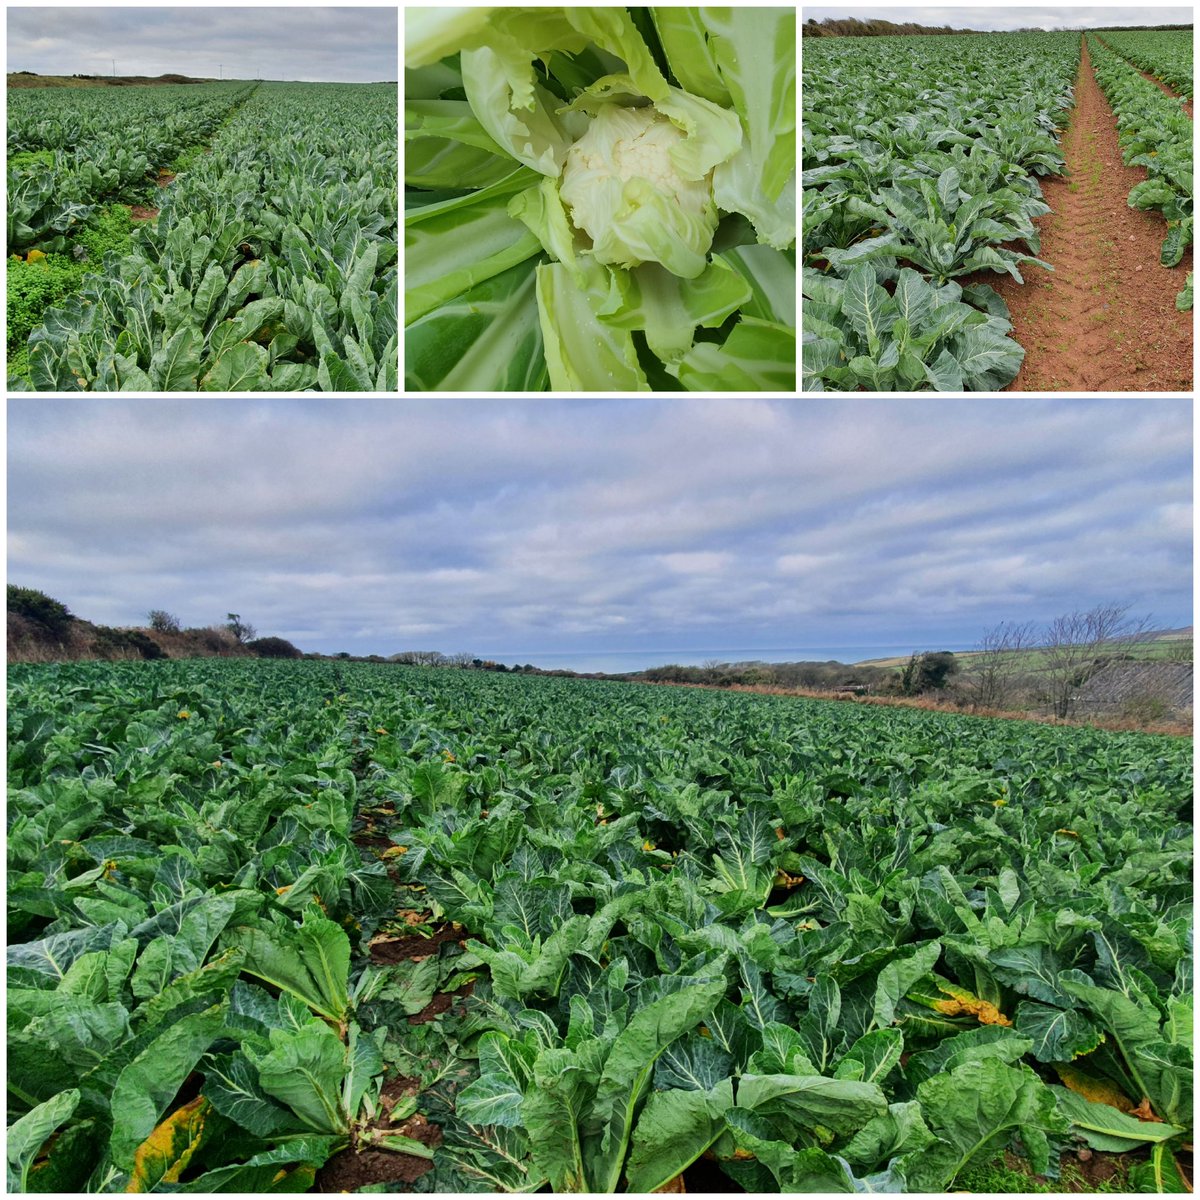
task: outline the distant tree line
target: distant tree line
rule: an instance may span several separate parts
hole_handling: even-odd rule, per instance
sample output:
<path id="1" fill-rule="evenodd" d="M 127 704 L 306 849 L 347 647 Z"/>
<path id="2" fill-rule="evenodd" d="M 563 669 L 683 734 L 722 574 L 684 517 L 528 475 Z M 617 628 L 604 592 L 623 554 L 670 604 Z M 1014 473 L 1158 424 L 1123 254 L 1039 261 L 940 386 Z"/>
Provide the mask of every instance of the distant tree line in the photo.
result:
<path id="1" fill-rule="evenodd" d="M 914 652 L 901 668 L 863 664 L 849 665 L 836 660 L 782 663 L 751 662 L 729 664 L 711 660 L 700 666 L 667 665 L 648 669 L 624 677 L 644 682 L 695 684 L 722 687 L 769 687 L 850 695 L 917 696 L 945 688 L 950 677 L 958 672 L 959 662 L 951 651 Z"/>
<path id="2" fill-rule="evenodd" d="M 940 27 L 932 27 L 911 22 L 897 23 L 883 19 L 861 20 L 857 18 L 827 18 L 819 22 L 812 18 L 802 25 L 802 34 L 806 37 L 853 37 L 919 35 L 925 36 L 942 35 L 972 34 L 982 32 L 978 30 L 952 28 L 948 25 Z"/>
<path id="3" fill-rule="evenodd" d="M 974 29 L 959 29 L 948 26 L 934 27 L 911 22 L 897 23 L 880 18 L 861 20 L 857 18 L 827 18 L 819 22 L 813 18 L 802 24 L 803 37 L 930 36 L 980 34 L 988 31 Z M 1129 30 L 1156 31 L 1192 31 L 1192 25 L 1164 25 L 1144 26 L 1131 26 L 1094 27 L 1094 32 L 1121 32 Z M 1011 31 L 1016 33 L 1046 32 L 1045 27 L 1033 26 Z"/>
<path id="4" fill-rule="evenodd" d="M 546 674 L 557 674 L 558 672 L 543 671 L 532 664 L 515 664 L 511 666 L 488 659 L 483 659 L 464 652 L 447 655 L 437 651 L 405 651 L 389 656 L 388 661 L 406 665 L 505 672 Z"/>

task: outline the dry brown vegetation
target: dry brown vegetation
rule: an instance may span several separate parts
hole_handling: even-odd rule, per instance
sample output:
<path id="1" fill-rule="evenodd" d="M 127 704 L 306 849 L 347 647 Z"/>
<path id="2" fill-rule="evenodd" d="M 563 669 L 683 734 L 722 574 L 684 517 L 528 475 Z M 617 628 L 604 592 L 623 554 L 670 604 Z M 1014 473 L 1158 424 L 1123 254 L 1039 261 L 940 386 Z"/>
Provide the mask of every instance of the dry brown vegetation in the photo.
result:
<path id="1" fill-rule="evenodd" d="M 1101 716 L 1065 719 L 1033 712 L 993 709 L 967 709 L 949 700 L 926 696 L 911 697 L 856 695 L 813 689 L 784 687 L 764 684 L 734 684 L 726 686 L 712 684 L 654 681 L 653 686 L 689 687 L 707 690 L 721 690 L 772 696 L 799 697 L 865 705 L 914 708 L 935 712 L 990 719 L 1022 720 L 1057 726 L 1097 728 L 1112 732 L 1138 732 L 1191 737 L 1194 730 L 1191 719 L 1144 721 L 1135 716 Z"/>
<path id="2" fill-rule="evenodd" d="M 49 662 L 99 660 L 112 661 L 154 658 L 232 657 L 254 657 L 254 652 L 238 642 L 228 631 L 220 627 L 189 629 L 176 632 L 162 632 L 147 628 L 112 628 L 73 618 L 61 632 L 55 632 L 11 610 L 7 615 L 7 662 Z"/>

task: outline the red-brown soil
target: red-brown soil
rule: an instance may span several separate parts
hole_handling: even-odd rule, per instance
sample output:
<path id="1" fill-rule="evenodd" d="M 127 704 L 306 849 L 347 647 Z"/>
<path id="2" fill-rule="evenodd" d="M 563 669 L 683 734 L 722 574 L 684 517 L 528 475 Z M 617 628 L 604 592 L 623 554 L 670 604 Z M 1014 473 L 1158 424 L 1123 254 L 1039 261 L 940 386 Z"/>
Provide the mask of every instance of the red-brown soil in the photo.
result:
<path id="1" fill-rule="evenodd" d="M 443 942 L 465 938 L 467 934 L 459 927 L 447 925 L 428 937 L 417 934 L 402 936 L 380 936 L 372 939 L 369 949 L 372 962 L 379 964 L 388 964 L 427 957 L 436 953 Z"/>
<path id="2" fill-rule="evenodd" d="M 325 1193 L 352 1192 L 371 1184 L 410 1185 L 434 1167 L 432 1160 L 393 1151 L 370 1149 L 358 1150 L 348 1149 L 333 1156 L 317 1174 L 314 1190 Z M 420 1142 L 425 1145 L 435 1147 L 441 1143 L 441 1127 L 420 1120 L 418 1115 L 391 1131 Z M 407 1191 L 412 1189 L 402 1186 L 394 1186 L 388 1190 Z"/>
<path id="3" fill-rule="evenodd" d="M 1062 144 L 1070 176 L 1044 178 L 1043 193 L 1053 212 L 1036 220 L 1042 236 L 1039 257 L 1055 266 L 1052 272 L 1036 266 L 1023 267 L 1024 287 L 1008 276 L 992 274 L 987 279 L 1010 305 L 1014 338 L 1027 350 L 1023 366 L 1006 391 L 1190 391 L 1192 386 L 1192 312 L 1177 312 L 1174 301 L 1193 265 L 1190 248 L 1178 268 L 1164 268 L 1158 259 L 1166 228 L 1162 215 L 1129 208 L 1129 190 L 1147 177 L 1143 169 L 1126 167 L 1122 160 L 1114 113 L 1096 82 L 1085 43 L 1075 93 L 1076 102 Z"/>

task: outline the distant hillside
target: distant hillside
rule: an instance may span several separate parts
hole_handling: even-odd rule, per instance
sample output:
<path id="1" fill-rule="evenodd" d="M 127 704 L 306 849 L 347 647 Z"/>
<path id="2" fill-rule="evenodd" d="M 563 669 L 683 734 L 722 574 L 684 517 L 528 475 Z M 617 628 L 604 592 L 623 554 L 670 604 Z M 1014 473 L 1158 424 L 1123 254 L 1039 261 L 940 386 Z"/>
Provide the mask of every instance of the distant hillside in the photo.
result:
<path id="1" fill-rule="evenodd" d="M 8 72 L 7 82 L 8 88 L 40 88 L 53 87 L 82 88 L 202 84 L 218 81 L 213 79 L 189 77 L 177 74 L 164 74 L 156 77 L 85 75 L 57 76 L 40 75 L 31 71 Z"/>
<path id="2" fill-rule="evenodd" d="M 185 629 L 164 612 L 159 626 L 118 628 L 95 624 L 75 616 L 62 603 L 37 590 L 9 585 L 7 591 L 7 662 L 48 662 L 94 660 L 141 660 L 220 657 L 300 658 L 301 651 L 284 639 L 274 637 L 256 638 L 250 627 L 238 625 L 244 636 L 239 637 L 231 624 Z"/>
<path id="3" fill-rule="evenodd" d="M 1170 656 L 1179 648 L 1179 643 L 1190 643 L 1193 637 L 1193 626 L 1176 629 L 1152 631 L 1140 636 L 1137 641 L 1124 647 L 1119 641 L 1111 644 L 1113 652 L 1124 648 L 1126 653 L 1137 658 L 1162 658 Z M 860 667 L 895 669 L 902 667 L 908 660 L 907 656 L 864 660 L 853 665 Z M 969 669 L 973 662 L 981 657 L 981 652 L 969 650 L 955 652 L 963 668 Z M 1036 655 L 1036 650 L 1021 651 L 1026 656 Z"/>

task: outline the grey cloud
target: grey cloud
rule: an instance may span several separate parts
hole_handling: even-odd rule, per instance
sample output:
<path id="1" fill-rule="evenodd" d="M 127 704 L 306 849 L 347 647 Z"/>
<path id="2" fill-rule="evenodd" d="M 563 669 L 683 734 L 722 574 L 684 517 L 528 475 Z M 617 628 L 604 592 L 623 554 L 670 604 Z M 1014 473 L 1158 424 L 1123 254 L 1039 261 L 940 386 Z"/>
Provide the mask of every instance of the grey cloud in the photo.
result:
<path id="1" fill-rule="evenodd" d="M 133 624 L 151 607 L 168 607 L 190 623 L 207 624 L 231 609 L 309 649 L 389 652 L 414 643 L 485 653 L 620 649 L 632 645 L 766 646 L 967 640 L 1001 619 L 1039 619 L 1102 600 L 1127 600 L 1173 625 L 1190 622 L 1190 406 L 1187 401 L 1020 401 L 1000 403 L 687 401 L 495 403 L 354 401 L 207 402 L 178 409 L 156 402 L 12 400 L 9 407 L 10 579 L 46 590 L 94 620 Z"/>
<path id="2" fill-rule="evenodd" d="M 202 77 L 251 78 L 359 82 L 396 80 L 398 71 L 398 17 L 396 8 L 372 7 L 171 8 L 8 8 L 7 42 L 9 70 L 31 70 L 43 74 L 109 74 L 114 58 L 118 75 L 179 73 Z"/>

